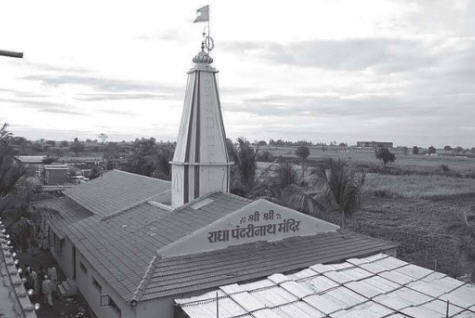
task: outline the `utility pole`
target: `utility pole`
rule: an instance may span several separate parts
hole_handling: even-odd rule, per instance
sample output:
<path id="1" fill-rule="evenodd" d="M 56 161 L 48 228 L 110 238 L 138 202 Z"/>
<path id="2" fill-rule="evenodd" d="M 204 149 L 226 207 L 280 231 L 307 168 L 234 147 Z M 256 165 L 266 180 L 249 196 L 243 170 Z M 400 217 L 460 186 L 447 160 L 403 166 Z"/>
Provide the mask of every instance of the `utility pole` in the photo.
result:
<path id="1" fill-rule="evenodd" d="M 10 51 L 0 50 L 0 56 L 4 56 L 18 58 L 23 58 L 23 52 L 18 52 Z"/>

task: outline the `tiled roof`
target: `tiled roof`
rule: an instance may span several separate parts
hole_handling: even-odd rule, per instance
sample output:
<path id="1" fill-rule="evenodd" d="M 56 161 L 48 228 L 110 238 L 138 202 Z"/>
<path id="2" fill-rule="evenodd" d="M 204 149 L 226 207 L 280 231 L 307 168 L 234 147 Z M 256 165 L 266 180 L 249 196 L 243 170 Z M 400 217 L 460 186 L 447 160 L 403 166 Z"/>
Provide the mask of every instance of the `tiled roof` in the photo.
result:
<path id="1" fill-rule="evenodd" d="M 134 206 L 140 202 L 145 201 L 149 198 L 158 194 L 169 191 L 170 187 L 170 182 L 161 179 L 153 178 L 116 170 L 112 170 L 101 177 L 79 185 L 64 191 L 64 194 L 88 210 L 102 217 L 106 217 Z"/>
<path id="2" fill-rule="evenodd" d="M 172 212 L 158 207 L 147 202 L 142 203 L 130 209 L 106 218 L 96 215 L 74 223 L 67 230 L 69 235 L 78 249 L 94 267 L 126 300 L 130 300 L 140 283 L 149 264 L 160 248 L 248 204 L 249 200 L 231 194 L 221 193 L 215 193 L 198 200 L 213 199 L 210 203 L 198 209 L 192 208 L 193 202 Z"/>
<path id="3" fill-rule="evenodd" d="M 114 170 L 99 178 L 65 191 L 66 198 L 46 201 L 39 205 L 60 212 L 48 214 L 51 225 L 59 235 L 68 236 L 79 251 L 107 282 L 127 301 L 134 299 L 140 301 L 216 287 L 220 285 L 265 277 L 273 272 L 295 270 L 319 262 L 331 262 L 392 249 L 395 245 L 379 240 L 353 233 L 326 233 L 313 236 L 297 237 L 269 243 L 261 242 L 230 247 L 210 252 L 203 252 L 190 255 L 167 257 L 159 253 L 161 249 L 250 204 L 250 200 L 227 193 L 212 193 L 173 210 L 163 204 L 168 202 L 170 182 Z"/>
<path id="4" fill-rule="evenodd" d="M 311 236 L 296 237 L 274 242 L 260 242 L 229 247 L 225 249 L 197 254 L 159 259 L 155 264 L 154 270 L 144 291 L 142 300 L 184 293 L 194 292 L 208 288 L 215 288 L 221 285 L 261 278 L 276 272 L 284 272 L 300 269 L 319 262 L 323 263 L 339 261 L 352 257 L 372 254 L 393 249 L 397 245 L 380 240 L 350 232 L 330 232 Z"/>
<path id="5" fill-rule="evenodd" d="M 64 238 L 67 227 L 68 226 L 73 223 L 79 221 L 92 215 L 89 211 L 83 208 L 78 204 L 71 200 L 67 198 L 59 198 L 57 199 L 50 199 L 37 202 L 35 205 L 36 208 L 41 208 L 46 209 L 46 214 L 49 222 L 51 226 L 55 232 L 60 238 Z"/>
<path id="6" fill-rule="evenodd" d="M 299 272 L 288 275 L 274 274 L 263 280 L 245 284 L 233 284 L 224 286 L 199 296 L 174 300 L 189 318 L 207 318 L 216 316 L 216 293 L 218 297 L 219 316 L 225 318 L 241 317 L 258 318 L 308 318 L 331 317 L 337 318 L 374 317 L 421 317 L 426 318 L 446 317 L 447 301 L 449 301 L 449 317 L 475 317 L 475 285 L 467 284 L 437 272 L 410 264 L 396 258 L 382 254 L 378 254 L 362 259 L 349 259 L 344 263 L 329 265 L 317 264 Z"/>

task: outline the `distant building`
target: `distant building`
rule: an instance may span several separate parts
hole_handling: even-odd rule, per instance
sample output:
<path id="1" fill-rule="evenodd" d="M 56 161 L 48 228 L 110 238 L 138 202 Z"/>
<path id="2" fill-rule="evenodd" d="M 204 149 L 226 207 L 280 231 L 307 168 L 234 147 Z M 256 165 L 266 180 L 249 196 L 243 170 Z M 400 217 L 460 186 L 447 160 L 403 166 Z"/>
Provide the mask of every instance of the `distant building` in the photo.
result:
<path id="1" fill-rule="evenodd" d="M 376 148 L 389 148 L 387 149 L 393 148 L 393 142 L 387 142 L 369 141 L 357 141 L 357 147 Z"/>
<path id="2" fill-rule="evenodd" d="M 32 176 L 40 176 L 44 165 L 44 160 L 48 157 L 44 155 L 33 156 L 25 155 L 26 156 L 21 155 L 19 156 L 15 156 L 14 158 L 19 162 L 22 164 L 26 171 L 26 174 Z"/>
<path id="3" fill-rule="evenodd" d="M 66 183 L 70 182 L 69 173 L 69 167 L 66 165 L 46 165 L 44 166 L 45 174 L 44 180 L 46 185 L 63 185 Z"/>

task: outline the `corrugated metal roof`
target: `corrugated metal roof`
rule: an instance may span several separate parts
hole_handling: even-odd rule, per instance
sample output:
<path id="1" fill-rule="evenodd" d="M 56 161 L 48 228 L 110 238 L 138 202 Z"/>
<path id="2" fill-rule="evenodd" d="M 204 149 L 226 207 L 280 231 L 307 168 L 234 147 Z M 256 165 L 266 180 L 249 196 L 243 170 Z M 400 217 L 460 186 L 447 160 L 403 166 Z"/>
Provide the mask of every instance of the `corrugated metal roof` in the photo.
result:
<path id="1" fill-rule="evenodd" d="M 166 192 L 170 189 L 170 182 L 168 181 L 139 175 L 118 170 L 113 170 L 106 173 L 102 176 L 86 183 L 80 184 L 70 189 L 64 191 L 64 194 L 88 210 L 100 216 L 105 217 L 132 207 L 138 203 L 153 197 L 157 197 L 158 194 Z"/>
<path id="2" fill-rule="evenodd" d="M 301 317 L 332 317 L 336 318 L 425 317 L 429 318 L 446 317 L 447 300 L 450 300 L 449 317 L 475 317 L 475 285 L 461 282 L 442 274 L 414 265 L 384 254 L 377 254 L 368 258 L 351 259 L 341 264 L 329 265 L 317 264 L 300 272 L 289 275 L 275 274 L 252 284 L 259 287 L 254 291 L 247 290 L 246 285 L 221 286 L 218 290 L 218 304 L 220 313 L 227 313 L 223 316 L 229 318 L 240 317 L 274 317 L 278 318 Z M 189 298 L 176 299 L 175 302 L 189 318 L 207 318 L 216 317 L 216 291 L 211 291 L 203 295 Z M 228 307 L 233 308 L 237 314 L 229 314 Z M 401 280 L 401 275 L 406 275 L 409 280 Z M 368 269 L 374 269 L 368 277 Z M 327 281 L 333 282 L 329 288 Z"/>
<path id="3" fill-rule="evenodd" d="M 19 161 L 23 163 L 43 163 L 43 160 L 47 157 L 43 155 L 35 156 L 30 156 L 24 155 L 26 156 L 15 156 L 15 158 Z"/>

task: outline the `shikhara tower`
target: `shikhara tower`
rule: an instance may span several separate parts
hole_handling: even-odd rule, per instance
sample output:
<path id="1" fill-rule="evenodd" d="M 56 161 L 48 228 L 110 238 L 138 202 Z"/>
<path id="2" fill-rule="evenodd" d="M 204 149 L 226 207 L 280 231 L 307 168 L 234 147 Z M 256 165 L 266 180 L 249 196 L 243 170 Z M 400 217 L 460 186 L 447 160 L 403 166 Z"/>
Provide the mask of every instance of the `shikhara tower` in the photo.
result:
<path id="1" fill-rule="evenodd" d="M 230 162 L 226 147 L 226 139 L 216 78 L 217 70 L 210 65 L 214 61 L 205 50 L 203 45 L 201 51 L 193 59 L 194 65 L 188 73 L 188 77 L 184 105 L 177 143 L 172 163 L 172 207 L 178 207 L 207 193 L 217 191 L 228 192 L 230 179 Z"/>

